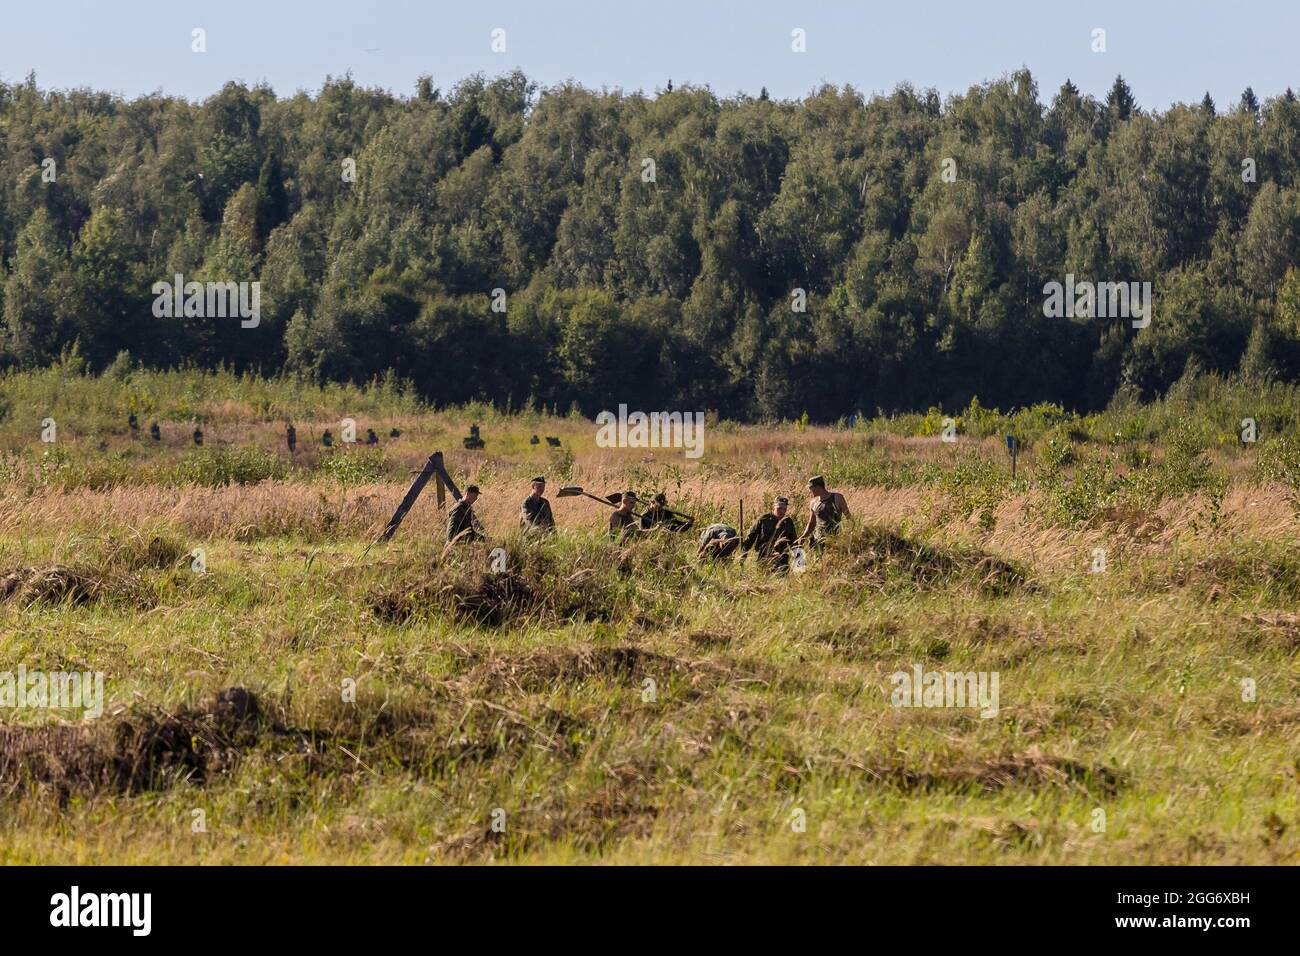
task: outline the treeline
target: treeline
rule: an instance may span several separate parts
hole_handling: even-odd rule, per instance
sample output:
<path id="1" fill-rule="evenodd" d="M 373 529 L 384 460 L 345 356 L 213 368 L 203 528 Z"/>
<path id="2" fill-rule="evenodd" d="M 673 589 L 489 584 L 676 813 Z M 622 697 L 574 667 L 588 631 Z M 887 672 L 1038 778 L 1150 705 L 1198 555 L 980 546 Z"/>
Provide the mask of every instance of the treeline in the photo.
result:
<path id="1" fill-rule="evenodd" d="M 1145 113 L 1120 77 L 1103 103 L 1065 84 L 1045 107 L 1025 70 L 947 99 L 906 86 L 877 99 L 829 86 L 796 103 L 670 86 L 653 97 L 564 86 L 539 89 L 521 74 L 467 79 L 445 93 L 423 77 L 410 98 L 330 78 L 317 94 L 278 99 L 271 89 L 230 84 L 200 105 L 158 94 L 126 101 L 105 93 L 41 91 L 33 80 L 0 87 L 0 249 L 3 313 L 0 366 L 45 366 L 73 346 L 94 369 L 117 363 L 306 372 L 323 380 L 365 382 L 391 369 L 435 404 L 480 400 L 600 408 L 714 409 L 733 418 L 847 415 L 981 402 L 1007 408 L 1047 400 L 1084 411 L 1105 405 L 1116 392 L 1150 399 L 1192 369 L 1300 380 L 1300 274 L 1290 270 L 1300 246 L 1300 104 L 1290 92 L 1261 104 L 1250 90 L 1224 111 L 1209 100 Z M 1072 274 L 1079 280 L 1153 283 L 1151 325 L 1138 330 L 1125 320 L 1044 317 L 1043 286 Z M 261 282 L 261 322 L 248 329 L 237 319 L 155 317 L 153 283 L 187 281 Z"/>

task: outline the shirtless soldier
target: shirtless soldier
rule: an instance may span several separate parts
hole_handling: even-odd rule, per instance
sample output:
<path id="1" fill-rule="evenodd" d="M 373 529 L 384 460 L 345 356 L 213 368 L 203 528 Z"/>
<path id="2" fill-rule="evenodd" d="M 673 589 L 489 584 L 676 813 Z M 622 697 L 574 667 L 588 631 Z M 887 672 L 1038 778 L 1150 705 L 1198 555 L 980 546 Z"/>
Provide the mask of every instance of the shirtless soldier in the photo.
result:
<path id="1" fill-rule="evenodd" d="M 799 541 L 811 541 L 814 547 L 819 547 L 825 543 L 826 538 L 837 530 L 843 518 L 850 517 L 850 513 L 843 495 L 838 492 L 831 492 L 827 489 L 825 479 L 818 474 L 808 480 L 808 488 L 813 497 L 810 503 L 809 519 L 804 532 L 800 537 Z"/>
<path id="2" fill-rule="evenodd" d="M 631 491 L 624 491 L 621 496 L 618 508 L 610 514 L 608 526 L 608 533 L 610 537 L 625 542 L 637 529 L 637 516 L 632 512 L 638 500 L 636 494 Z"/>

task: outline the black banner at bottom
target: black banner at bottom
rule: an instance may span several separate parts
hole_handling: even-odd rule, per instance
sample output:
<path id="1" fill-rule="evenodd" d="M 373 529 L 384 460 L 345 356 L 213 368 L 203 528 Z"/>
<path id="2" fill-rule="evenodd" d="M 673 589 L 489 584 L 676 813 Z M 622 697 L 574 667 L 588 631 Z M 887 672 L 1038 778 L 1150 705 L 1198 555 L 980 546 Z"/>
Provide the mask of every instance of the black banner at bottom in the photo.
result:
<path id="1" fill-rule="evenodd" d="M 580 932 L 598 927 L 640 935 L 678 931 L 686 920 L 693 935 L 766 939 L 784 923 L 801 937 L 843 935 L 846 920 L 860 933 L 920 926 L 947 933 L 963 926 L 988 931 L 1053 930 L 1073 941 L 1100 937 L 1177 938 L 1182 944 L 1192 935 L 1227 946 L 1261 930 L 1276 935 L 1294 923 L 1282 913 L 1294 896 L 1294 871 L 1283 868 L 837 868 L 805 869 L 747 868 L 585 868 L 543 873 L 536 868 L 227 868 L 0 867 L 0 911 L 7 945 L 37 936 L 115 939 L 128 943 L 246 940 L 252 932 L 260 945 L 281 938 L 296 943 L 374 942 L 376 931 L 437 925 L 489 928 L 495 944 L 514 934 L 533 943 L 559 927 Z"/>

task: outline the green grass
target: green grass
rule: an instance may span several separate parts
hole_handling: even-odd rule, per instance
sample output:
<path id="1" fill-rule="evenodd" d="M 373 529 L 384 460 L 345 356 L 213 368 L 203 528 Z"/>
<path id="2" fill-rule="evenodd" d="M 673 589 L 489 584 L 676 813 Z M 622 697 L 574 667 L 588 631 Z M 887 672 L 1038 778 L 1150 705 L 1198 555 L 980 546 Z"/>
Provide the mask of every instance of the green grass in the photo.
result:
<path id="1" fill-rule="evenodd" d="M 0 378 L 9 413 L 0 424 L 0 572 L 44 568 L 0 602 L 0 670 L 103 670 L 108 702 L 98 721 L 34 710 L 0 710 L 0 863 L 562 862 L 1113 863 L 1293 863 L 1300 848 L 1300 571 L 1294 510 L 1255 522 L 1247 498 L 1274 506 L 1298 474 L 1286 435 L 1246 449 L 1198 441 L 1229 401 L 1209 395 L 1185 421 L 1158 407 L 1125 412 L 1159 434 L 1126 439 L 1146 460 L 1052 420 L 1042 432 L 1068 444 L 1069 456 L 1026 454 L 1013 482 L 996 445 L 902 443 L 879 421 L 854 430 L 722 427 L 701 464 L 628 452 L 611 466 L 580 422 L 546 416 L 411 408 L 391 383 L 376 392 L 179 373 L 130 375 L 130 385 L 49 372 Z M 509 531 L 528 470 L 561 461 L 595 488 L 626 482 L 664 488 L 706 517 L 731 514 L 738 495 L 797 488 L 794 477 L 821 465 L 863 516 L 801 574 L 775 579 L 752 565 L 697 566 L 691 540 L 654 539 L 621 549 L 601 537 L 596 503 L 556 502 L 563 533 L 540 545 Z M 392 544 L 365 551 L 375 529 L 436 441 L 461 479 L 481 479 L 488 526 L 509 557 L 505 576 L 492 576 L 487 545 L 444 555 L 430 490 Z M 290 460 L 280 438 L 281 410 L 293 407 L 327 423 L 354 407 L 403 424 L 403 437 L 380 446 Z M 890 674 L 914 668 L 999 674 L 999 710 L 894 707 Z M 225 443 L 201 450 L 133 441 L 110 411 L 125 388 L 153 395 L 161 421 L 225 421 Z M 36 394 L 51 394 L 73 440 L 44 449 L 19 407 Z M 212 698 L 230 686 L 256 694 L 258 715 L 235 721 Z M 465 422 L 483 422 L 487 451 L 460 454 Z M 565 458 L 527 441 L 537 431 L 565 436 Z M 1088 573 L 1095 547 L 1108 553 L 1105 573 Z M 207 574 L 192 571 L 192 549 L 204 549 Z"/>

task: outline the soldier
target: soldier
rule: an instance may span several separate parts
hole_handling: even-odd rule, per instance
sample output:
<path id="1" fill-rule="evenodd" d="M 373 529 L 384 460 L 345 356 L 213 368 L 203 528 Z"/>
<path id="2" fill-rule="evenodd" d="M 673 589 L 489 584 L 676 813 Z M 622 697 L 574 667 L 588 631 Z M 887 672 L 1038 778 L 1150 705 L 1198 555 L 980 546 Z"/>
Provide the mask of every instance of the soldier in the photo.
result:
<path id="1" fill-rule="evenodd" d="M 815 547 L 819 547 L 825 543 L 826 538 L 837 530 L 842 519 L 851 516 L 846 501 L 841 493 L 828 491 L 825 480 L 822 476 L 816 475 L 808 480 L 808 488 L 814 497 L 810 503 L 810 511 L 808 523 L 800 541 L 810 540 Z"/>
<path id="2" fill-rule="evenodd" d="M 693 524 L 694 518 L 678 514 L 667 508 L 667 495 L 661 492 L 654 495 L 652 502 L 640 518 L 640 526 L 642 530 L 651 530 L 661 525 L 668 530 L 682 532 L 689 530 Z"/>
<path id="3" fill-rule="evenodd" d="M 541 476 L 531 479 L 532 493 L 522 502 L 520 518 L 521 526 L 526 532 L 554 533 L 555 522 L 549 501 L 543 496 L 545 489 L 545 478 Z"/>
<path id="4" fill-rule="evenodd" d="M 608 533 L 610 537 L 624 541 L 637 530 L 636 515 L 632 512 L 637 502 L 637 497 L 633 491 L 626 491 L 621 494 L 620 503 L 617 509 L 611 513 L 608 525 Z"/>
<path id="5" fill-rule="evenodd" d="M 728 557 L 735 553 L 740 544 L 740 538 L 737 530 L 733 527 L 724 523 L 715 523 L 710 525 L 702 532 L 697 550 L 697 557 L 701 559 L 718 560 Z"/>
<path id="6" fill-rule="evenodd" d="M 449 512 L 447 526 L 447 538 L 449 542 L 462 543 L 485 540 L 486 536 L 472 509 L 480 494 L 480 488 L 472 483 L 465 490 L 464 496 Z"/>
<path id="7" fill-rule="evenodd" d="M 741 552 L 742 556 L 754 549 L 760 562 L 766 562 L 773 571 L 783 571 L 788 568 L 790 550 L 796 540 L 796 530 L 793 520 L 787 515 L 788 497 L 777 496 L 771 512 L 761 515 L 752 525 L 743 542 Z"/>

